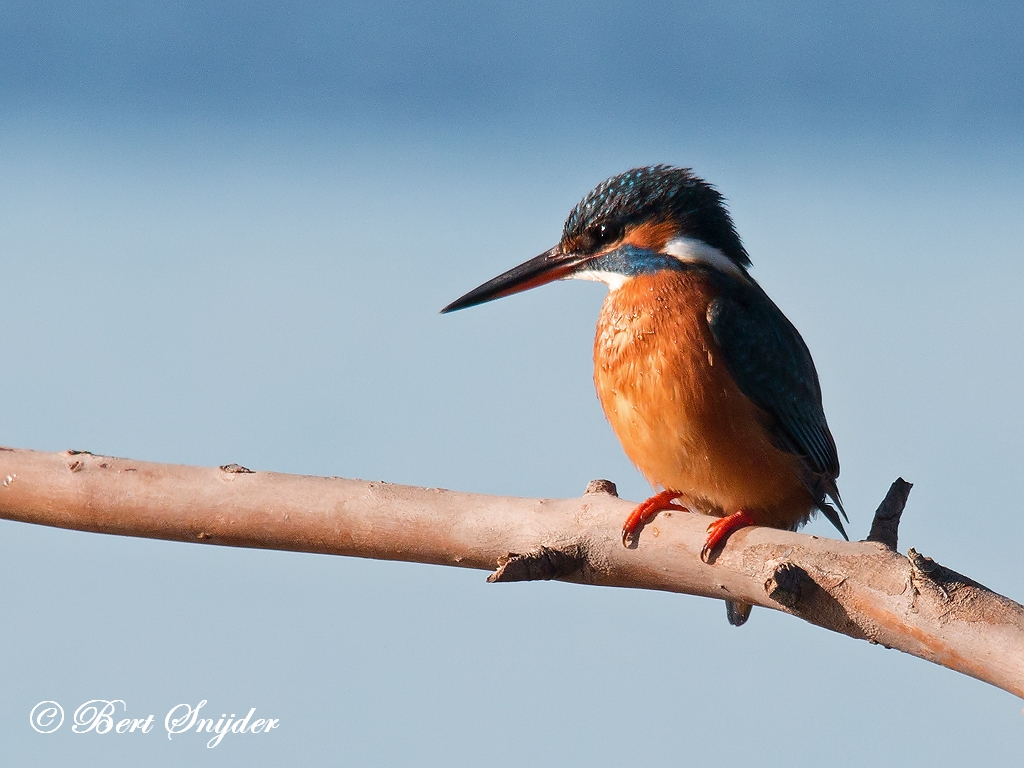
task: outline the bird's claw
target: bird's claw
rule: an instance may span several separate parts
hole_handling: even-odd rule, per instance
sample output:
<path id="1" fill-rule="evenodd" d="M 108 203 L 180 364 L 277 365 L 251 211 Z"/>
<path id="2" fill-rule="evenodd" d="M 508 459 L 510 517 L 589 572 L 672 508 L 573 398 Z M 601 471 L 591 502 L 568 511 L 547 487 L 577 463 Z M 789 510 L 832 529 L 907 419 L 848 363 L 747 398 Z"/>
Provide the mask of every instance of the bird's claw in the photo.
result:
<path id="1" fill-rule="evenodd" d="M 754 525 L 755 521 L 748 512 L 742 510 L 714 521 L 707 528 L 708 535 L 699 557 L 703 562 L 708 563 L 711 554 L 716 547 L 727 539 L 730 534 L 741 528 Z"/>
<path id="2" fill-rule="evenodd" d="M 624 523 L 622 531 L 622 542 L 624 547 L 629 548 L 637 539 L 640 529 L 661 510 L 681 510 L 682 508 L 670 502 L 680 497 L 682 493 L 670 490 L 665 490 L 651 497 L 636 507 Z"/>

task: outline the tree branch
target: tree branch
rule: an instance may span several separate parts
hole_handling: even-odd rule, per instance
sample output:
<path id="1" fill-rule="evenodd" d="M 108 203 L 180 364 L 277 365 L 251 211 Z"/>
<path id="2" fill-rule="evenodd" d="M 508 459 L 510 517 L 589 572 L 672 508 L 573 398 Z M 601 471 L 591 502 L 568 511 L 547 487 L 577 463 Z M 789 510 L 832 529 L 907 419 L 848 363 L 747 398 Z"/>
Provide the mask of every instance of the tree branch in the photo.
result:
<path id="1" fill-rule="evenodd" d="M 824 628 L 906 652 L 993 684 L 1024 699 L 1024 607 L 911 550 L 907 558 L 895 552 L 897 526 L 910 485 L 897 479 L 875 517 L 870 541 L 852 543 L 766 528 L 745 528 L 733 534 L 709 565 L 699 560 L 709 519 L 684 512 L 663 512 L 645 527 L 635 550 L 621 546 L 621 524 L 634 504 L 617 498 L 612 483 L 595 481 L 582 498 L 551 500 L 499 497 L 341 479 L 254 472 L 234 464 L 212 469 L 132 461 L 80 452 L 51 453 L 0 448 L 0 518 L 83 531 L 222 545 L 332 554 L 459 566 L 493 571 L 489 582 L 553 579 L 589 584 L 662 590 L 749 603 L 789 613 Z"/>

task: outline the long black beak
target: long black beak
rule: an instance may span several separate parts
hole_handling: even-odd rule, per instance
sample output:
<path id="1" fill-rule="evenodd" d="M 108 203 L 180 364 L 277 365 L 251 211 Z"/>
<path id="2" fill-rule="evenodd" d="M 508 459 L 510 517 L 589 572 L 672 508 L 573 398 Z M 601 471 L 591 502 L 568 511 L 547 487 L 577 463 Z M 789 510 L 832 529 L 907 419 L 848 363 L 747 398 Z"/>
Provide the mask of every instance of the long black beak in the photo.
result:
<path id="1" fill-rule="evenodd" d="M 474 289 L 440 310 L 442 314 L 451 312 L 480 304 L 527 290 L 567 276 L 587 258 L 573 253 L 564 253 L 558 245 L 544 253 L 494 278 Z"/>

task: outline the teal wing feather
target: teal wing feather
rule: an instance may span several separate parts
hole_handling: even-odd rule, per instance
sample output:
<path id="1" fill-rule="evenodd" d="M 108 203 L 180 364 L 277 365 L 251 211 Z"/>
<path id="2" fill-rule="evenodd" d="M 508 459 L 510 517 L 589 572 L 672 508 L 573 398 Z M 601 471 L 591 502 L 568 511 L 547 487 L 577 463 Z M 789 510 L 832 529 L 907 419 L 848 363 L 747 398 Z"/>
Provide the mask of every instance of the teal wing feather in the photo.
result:
<path id="1" fill-rule="evenodd" d="M 795 327 L 755 283 L 746 288 L 728 291 L 711 302 L 707 310 L 707 321 L 729 371 L 739 388 L 766 416 L 766 424 L 777 447 L 801 457 L 805 470 L 804 483 L 819 508 L 846 538 L 846 534 L 837 511 L 825 501 L 827 494 L 846 518 L 836 485 L 839 469 L 837 450 L 823 411 L 819 381 L 809 350 Z"/>

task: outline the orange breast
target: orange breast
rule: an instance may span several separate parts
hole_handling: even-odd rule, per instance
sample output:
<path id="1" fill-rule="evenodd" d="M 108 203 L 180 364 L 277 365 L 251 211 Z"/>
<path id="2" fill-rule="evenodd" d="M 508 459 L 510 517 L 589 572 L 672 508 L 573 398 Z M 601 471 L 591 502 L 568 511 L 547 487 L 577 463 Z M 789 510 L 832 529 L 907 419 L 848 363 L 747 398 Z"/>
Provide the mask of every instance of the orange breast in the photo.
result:
<path id="1" fill-rule="evenodd" d="M 595 342 L 595 383 L 603 409 L 629 458 L 653 485 L 683 493 L 687 502 L 700 511 L 719 516 L 746 509 L 760 525 L 791 529 L 807 520 L 814 502 L 800 480 L 800 459 L 773 446 L 764 427 L 764 414 L 740 391 L 728 371 L 706 321 L 706 310 L 716 293 L 702 272 L 665 270 L 651 275 L 639 275 L 608 295 L 600 315 Z"/>

